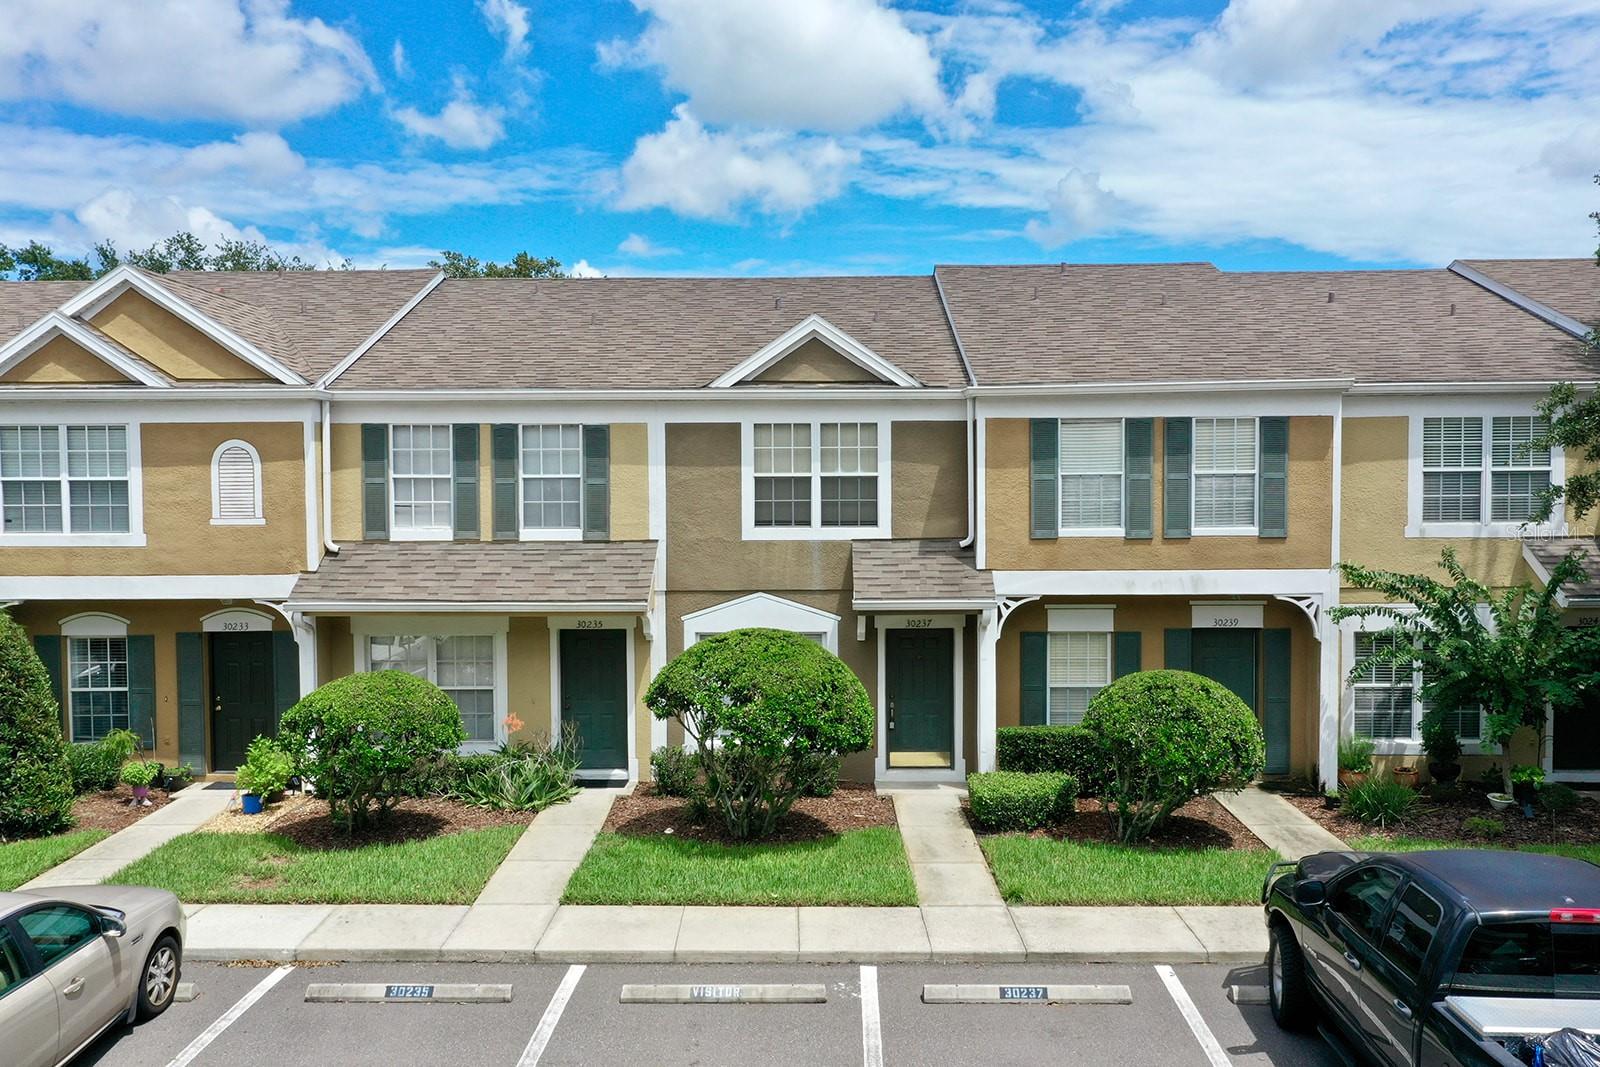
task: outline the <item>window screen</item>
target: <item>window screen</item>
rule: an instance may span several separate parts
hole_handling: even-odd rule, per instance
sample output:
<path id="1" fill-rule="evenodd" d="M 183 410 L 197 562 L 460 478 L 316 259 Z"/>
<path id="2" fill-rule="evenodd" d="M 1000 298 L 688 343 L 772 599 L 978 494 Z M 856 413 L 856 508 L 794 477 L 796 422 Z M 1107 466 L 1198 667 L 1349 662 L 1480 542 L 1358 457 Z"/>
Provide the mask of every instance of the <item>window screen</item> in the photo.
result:
<path id="1" fill-rule="evenodd" d="M 1059 450 L 1061 523 L 1062 529 L 1120 528 L 1123 523 L 1123 428 L 1121 419 L 1070 419 L 1061 421 Z"/>
<path id="2" fill-rule="evenodd" d="M 1193 521 L 1195 528 L 1253 527 L 1256 523 L 1257 448 L 1255 419 L 1251 418 L 1196 418 L 1193 429 L 1193 484 L 1194 500 Z"/>

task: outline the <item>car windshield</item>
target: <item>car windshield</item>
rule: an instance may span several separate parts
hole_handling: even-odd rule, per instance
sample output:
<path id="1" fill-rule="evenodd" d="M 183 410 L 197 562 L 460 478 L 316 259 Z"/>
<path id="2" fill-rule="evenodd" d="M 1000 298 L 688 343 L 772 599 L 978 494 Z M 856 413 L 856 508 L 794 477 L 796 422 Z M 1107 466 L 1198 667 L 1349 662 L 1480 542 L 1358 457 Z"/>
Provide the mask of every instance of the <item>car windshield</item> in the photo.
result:
<path id="1" fill-rule="evenodd" d="M 1509 995 L 1588 998 L 1600 996 L 1600 924 L 1557 924 L 1546 920 L 1484 924 L 1472 934 L 1463 952 L 1451 989 L 1475 995 Z"/>

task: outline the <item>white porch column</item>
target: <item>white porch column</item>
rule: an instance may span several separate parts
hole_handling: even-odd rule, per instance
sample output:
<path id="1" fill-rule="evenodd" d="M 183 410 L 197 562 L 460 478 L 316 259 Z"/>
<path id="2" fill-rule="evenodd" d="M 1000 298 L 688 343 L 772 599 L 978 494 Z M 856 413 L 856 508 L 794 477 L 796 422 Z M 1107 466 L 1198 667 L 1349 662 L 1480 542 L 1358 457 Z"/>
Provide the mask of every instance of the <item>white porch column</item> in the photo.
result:
<path id="1" fill-rule="evenodd" d="M 1343 687 L 1343 665 L 1340 659 L 1340 627 L 1329 618 L 1329 611 L 1339 603 L 1339 578 L 1336 570 L 1330 573 L 1329 591 L 1323 598 L 1316 622 L 1316 632 L 1320 645 L 1319 686 L 1318 777 L 1323 790 L 1338 790 L 1338 753 Z"/>
<path id="2" fill-rule="evenodd" d="M 289 619 L 296 644 L 298 656 L 300 694 L 303 698 L 317 687 L 317 667 L 316 618 L 299 612 L 292 612 Z"/>
<path id="3" fill-rule="evenodd" d="M 990 607 L 978 615 L 976 692 L 977 698 L 976 724 L 977 734 L 977 770 L 981 772 L 994 771 L 996 764 L 997 725 L 997 707 L 996 651 L 1000 628 L 997 608 Z"/>

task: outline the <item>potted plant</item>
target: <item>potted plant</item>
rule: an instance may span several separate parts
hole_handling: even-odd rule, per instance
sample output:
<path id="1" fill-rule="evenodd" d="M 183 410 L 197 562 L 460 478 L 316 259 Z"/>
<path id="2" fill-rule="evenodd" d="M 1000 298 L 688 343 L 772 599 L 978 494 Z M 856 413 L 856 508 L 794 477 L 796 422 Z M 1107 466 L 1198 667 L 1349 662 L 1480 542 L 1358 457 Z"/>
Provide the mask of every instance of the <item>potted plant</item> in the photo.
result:
<path id="1" fill-rule="evenodd" d="M 1533 818 L 1533 806 L 1544 780 L 1544 770 L 1536 765 L 1515 765 L 1511 770 L 1512 797 L 1516 804 L 1522 807 L 1525 818 Z"/>
<path id="2" fill-rule="evenodd" d="M 133 804 L 137 806 L 149 806 L 149 787 L 155 781 L 161 766 L 153 761 L 132 761 L 123 765 L 120 772 L 120 780 L 131 787 L 133 792 Z"/>
<path id="3" fill-rule="evenodd" d="M 258 814 L 263 810 L 265 801 L 281 793 L 287 784 L 293 770 L 292 759 L 274 740 L 263 736 L 259 736 L 248 745 L 246 761 L 236 772 L 236 786 L 242 795 L 241 806 L 244 814 Z"/>
<path id="4" fill-rule="evenodd" d="M 1443 714 L 1437 714 L 1431 709 L 1424 715 L 1421 727 L 1422 746 L 1427 756 L 1429 776 L 1436 782 L 1447 783 L 1456 781 L 1461 775 L 1460 757 L 1462 752 L 1461 744 L 1455 730 Z"/>
<path id="5" fill-rule="evenodd" d="M 1419 770 L 1413 765 L 1403 765 L 1394 767 L 1390 774 L 1393 781 L 1410 789 L 1416 789 L 1419 781 Z"/>
<path id="6" fill-rule="evenodd" d="M 1349 737 L 1342 741 L 1339 748 L 1339 783 L 1342 788 L 1349 788 L 1364 782 L 1372 769 L 1375 744 L 1371 739 L 1359 737 Z"/>
<path id="7" fill-rule="evenodd" d="M 163 788 L 170 793 L 178 791 L 190 784 L 195 776 L 195 771 L 192 765 L 188 763 L 183 763 L 166 772 L 163 778 Z"/>

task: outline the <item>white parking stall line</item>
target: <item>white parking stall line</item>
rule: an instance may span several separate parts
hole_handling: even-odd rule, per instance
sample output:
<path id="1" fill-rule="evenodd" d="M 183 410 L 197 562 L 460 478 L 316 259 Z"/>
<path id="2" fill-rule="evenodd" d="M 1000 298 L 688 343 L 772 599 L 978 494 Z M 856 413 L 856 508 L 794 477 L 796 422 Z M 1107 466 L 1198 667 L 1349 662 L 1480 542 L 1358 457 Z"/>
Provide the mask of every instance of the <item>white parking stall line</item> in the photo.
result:
<path id="1" fill-rule="evenodd" d="M 258 1001 L 295 969 L 292 964 L 276 968 L 253 987 L 168 1063 L 168 1067 L 185 1067 L 189 1064 Z"/>
<path id="2" fill-rule="evenodd" d="M 552 1037 L 564 1011 L 578 983 L 586 969 L 586 965 L 575 964 L 570 966 L 547 1006 L 518 1063 L 518 1067 L 537 1067 Z"/>
<path id="3" fill-rule="evenodd" d="M 860 979 L 864 1067 L 883 1067 L 884 1059 L 877 976 L 877 966 L 863 965 L 860 969 Z"/>
<path id="4" fill-rule="evenodd" d="M 1198 1042 L 1212 1067 L 1231 1067 L 1231 1061 L 1217 1039 L 1204 1020 L 1195 1004 L 1181 983 L 1172 967 L 1168 965 L 1156 965 L 1155 969 Z"/>

